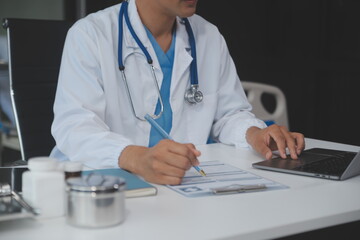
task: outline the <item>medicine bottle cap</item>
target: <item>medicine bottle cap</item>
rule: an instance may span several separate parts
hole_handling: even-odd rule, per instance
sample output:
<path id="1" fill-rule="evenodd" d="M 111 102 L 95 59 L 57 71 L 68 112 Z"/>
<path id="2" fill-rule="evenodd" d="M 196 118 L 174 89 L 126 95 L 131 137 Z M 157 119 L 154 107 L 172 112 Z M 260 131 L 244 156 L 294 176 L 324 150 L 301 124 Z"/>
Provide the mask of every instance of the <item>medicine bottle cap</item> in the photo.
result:
<path id="1" fill-rule="evenodd" d="M 83 166 L 81 162 L 66 162 L 64 166 L 64 171 L 67 172 L 78 172 L 82 171 L 82 168 Z"/>
<path id="2" fill-rule="evenodd" d="M 45 157 L 33 157 L 28 160 L 28 168 L 32 171 L 46 171 L 55 170 L 57 167 L 57 161 L 55 158 Z"/>

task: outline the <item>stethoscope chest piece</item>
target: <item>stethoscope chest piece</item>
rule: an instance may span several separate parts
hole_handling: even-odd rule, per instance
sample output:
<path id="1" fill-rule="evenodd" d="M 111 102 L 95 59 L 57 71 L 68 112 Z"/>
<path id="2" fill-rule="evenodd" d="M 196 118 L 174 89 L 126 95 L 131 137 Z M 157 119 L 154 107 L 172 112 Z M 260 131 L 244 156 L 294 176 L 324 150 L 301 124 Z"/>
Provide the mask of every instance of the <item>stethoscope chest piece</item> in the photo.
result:
<path id="1" fill-rule="evenodd" d="M 203 95 L 201 91 L 199 90 L 198 89 L 198 85 L 191 85 L 189 89 L 185 92 L 185 98 L 186 102 L 190 104 L 194 104 L 202 102 L 203 98 Z"/>

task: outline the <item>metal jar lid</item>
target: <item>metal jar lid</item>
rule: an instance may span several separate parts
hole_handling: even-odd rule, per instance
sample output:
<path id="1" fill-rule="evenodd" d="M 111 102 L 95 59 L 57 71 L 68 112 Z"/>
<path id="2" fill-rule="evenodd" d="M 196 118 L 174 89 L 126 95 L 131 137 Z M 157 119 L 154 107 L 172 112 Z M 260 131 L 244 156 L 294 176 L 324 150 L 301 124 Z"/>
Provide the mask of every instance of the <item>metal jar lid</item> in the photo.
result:
<path id="1" fill-rule="evenodd" d="M 125 181 L 124 179 L 119 177 L 106 175 L 95 174 L 91 173 L 91 174 L 84 176 L 80 177 L 70 178 L 66 180 L 67 186 L 67 190 L 69 191 L 88 192 L 98 192 L 96 193 L 105 192 L 109 192 L 124 191 L 126 186 Z"/>

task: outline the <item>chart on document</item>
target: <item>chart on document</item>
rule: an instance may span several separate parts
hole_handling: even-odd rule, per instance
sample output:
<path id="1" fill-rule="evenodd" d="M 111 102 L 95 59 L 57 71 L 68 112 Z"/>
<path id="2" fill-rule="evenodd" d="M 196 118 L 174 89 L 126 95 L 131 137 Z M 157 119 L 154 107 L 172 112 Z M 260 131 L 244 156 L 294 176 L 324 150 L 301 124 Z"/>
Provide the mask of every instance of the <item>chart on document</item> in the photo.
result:
<path id="1" fill-rule="evenodd" d="M 251 185 L 264 184 L 267 188 L 262 191 L 266 191 L 289 188 L 285 185 L 284 185 L 243 170 L 231 165 L 217 161 L 211 161 L 207 162 L 203 162 L 200 166 L 206 173 L 206 177 L 202 176 L 192 168 L 185 175 L 180 185 L 166 185 L 171 189 L 187 197 L 195 197 L 208 196 L 213 195 L 212 190 L 213 188 L 226 187 L 230 186 L 234 184 L 243 185 Z"/>

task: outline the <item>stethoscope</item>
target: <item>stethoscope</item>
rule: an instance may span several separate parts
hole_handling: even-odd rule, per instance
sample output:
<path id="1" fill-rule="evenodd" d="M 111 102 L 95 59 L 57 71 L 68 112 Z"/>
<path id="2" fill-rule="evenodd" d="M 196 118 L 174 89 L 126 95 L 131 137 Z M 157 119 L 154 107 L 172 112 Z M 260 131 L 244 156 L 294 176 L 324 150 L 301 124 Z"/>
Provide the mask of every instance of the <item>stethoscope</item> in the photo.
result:
<path id="1" fill-rule="evenodd" d="M 164 107 L 157 79 L 155 72 L 155 69 L 153 65 L 153 61 L 149 53 L 136 34 L 133 28 L 129 19 L 128 12 L 128 0 L 124 0 L 120 8 L 119 17 L 118 57 L 119 66 L 126 88 L 128 97 L 132 108 L 133 115 L 139 120 L 146 121 L 145 119 L 137 116 L 134 106 L 131 94 L 127 83 L 127 79 L 125 73 L 125 68 L 122 57 L 123 29 L 123 18 L 125 18 L 125 21 L 132 36 L 146 57 L 152 73 L 157 92 L 160 105 L 160 111 L 157 115 L 155 114 L 149 114 L 154 119 L 160 118 L 164 110 Z M 191 55 L 193 59 L 190 66 L 190 80 L 191 82 L 190 87 L 185 93 L 184 97 L 186 102 L 190 104 L 194 104 L 199 103 L 203 100 L 203 96 L 202 92 L 198 88 L 198 78 L 196 58 L 196 51 L 195 40 L 193 32 L 189 22 L 187 18 L 182 19 L 189 37 L 189 41 L 191 49 Z"/>

